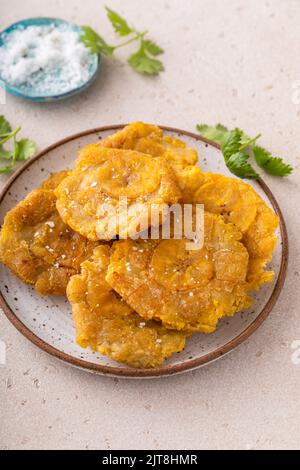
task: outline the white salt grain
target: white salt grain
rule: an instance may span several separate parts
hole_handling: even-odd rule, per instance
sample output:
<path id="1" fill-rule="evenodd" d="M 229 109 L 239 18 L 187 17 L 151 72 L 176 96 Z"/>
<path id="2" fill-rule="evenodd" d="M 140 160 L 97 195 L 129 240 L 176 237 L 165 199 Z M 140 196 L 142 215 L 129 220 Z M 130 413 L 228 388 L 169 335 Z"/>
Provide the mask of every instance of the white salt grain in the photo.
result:
<path id="1" fill-rule="evenodd" d="M 126 262 L 126 270 L 129 272 L 133 271 L 132 270 L 130 262 Z"/>
<path id="2" fill-rule="evenodd" d="M 55 227 L 55 223 L 52 221 L 48 221 L 44 224 L 46 225 L 50 227 L 50 228 L 54 228 Z"/>
<path id="3" fill-rule="evenodd" d="M 69 25 L 51 26 L 31 26 L 25 29 L 21 27 L 8 34 L 4 35 L 4 45 L 0 49 L 0 74 L 1 78 L 13 85 L 23 88 L 31 89 L 44 96 L 64 93 L 79 87 L 89 80 L 94 57 L 80 40 L 80 33 L 71 29 Z"/>

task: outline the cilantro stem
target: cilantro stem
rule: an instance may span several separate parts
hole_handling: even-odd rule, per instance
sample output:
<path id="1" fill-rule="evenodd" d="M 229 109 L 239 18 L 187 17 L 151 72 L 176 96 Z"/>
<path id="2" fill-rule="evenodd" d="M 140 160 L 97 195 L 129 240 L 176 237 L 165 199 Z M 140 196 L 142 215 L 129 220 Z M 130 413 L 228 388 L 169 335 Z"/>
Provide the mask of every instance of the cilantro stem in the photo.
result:
<path id="1" fill-rule="evenodd" d="M 13 167 L 16 163 L 17 158 L 18 154 L 18 145 L 16 137 L 16 135 L 14 135 L 13 138 L 14 146 L 14 150 L 12 160 L 12 165 Z"/>
<path id="2" fill-rule="evenodd" d="M 137 32 L 136 32 L 135 36 L 122 43 L 113 47 L 115 48 L 113 49 L 117 49 L 128 45 L 132 43 L 137 40 L 142 39 L 148 32 L 148 29 L 141 33 Z"/>
<path id="3" fill-rule="evenodd" d="M 10 166 L 0 167 L 0 174 L 4 174 L 10 171 L 13 167 L 13 165 L 8 165 Z"/>
<path id="4" fill-rule="evenodd" d="M 249 140 L 242 145 L 241 144 L 240 151 L 241 151 L 254 144 L 261 136 L 260 132 L 259 134 L 257 134 L 254 138 Z"/>
<path id="5" fill-rule="evenodd" d="M 6 135 L 7 136 L 3 138 L 0 142 L 0 146 L 4 144 L 9 140 L 12 138 L 16 138 L 14 137 L 21 131 L 21 127 L 18 127 L 16 130 Z"/>
<path id="6" fill-rule="evenodd" d="M 11 132 L 7 133 L 0 134 L 0 138 L 5 138 L 3 137 L 11 136 Z"/>

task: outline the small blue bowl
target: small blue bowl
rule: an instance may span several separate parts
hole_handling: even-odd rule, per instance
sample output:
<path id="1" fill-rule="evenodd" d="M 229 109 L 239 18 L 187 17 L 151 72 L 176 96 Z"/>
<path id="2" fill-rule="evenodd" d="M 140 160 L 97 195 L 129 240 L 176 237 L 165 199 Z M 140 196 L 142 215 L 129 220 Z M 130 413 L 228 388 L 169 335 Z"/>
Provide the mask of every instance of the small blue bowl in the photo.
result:
<path id="1" fill-rule="evenodd" d="M 13 95 L 19 97 L 35 102 L 51 102 L 61 100 L 78 94 L 87 89 L 95 79 L 100 69 L 101 63 L 101 56 L 93 53 L 93 60 L 90 69 L 90 75 L 89 79 L 78 87 L 67 92 L 61 93 L 54 95 L 47 95 L 41 96 L 36 93 L 34 89 L 30 88 L 19 87 L 10 83 L 9 83 L 0 76 L 0 85 L 4 90 Z M 74 24 L 60 19 L 54 18 L 38 17 L 40 18 L 33 18 L 19 21 L 13 24 L 0 33 L 0 48 L 3 46 L 5 37 L 12 32 L 20 28 L 26 29 L 30 26 L 48 26 L 53 25 L 57 27 L 63 25 L 67 25 L 71 29 L 80 33 L 81 29 L 79 26 Z"/>

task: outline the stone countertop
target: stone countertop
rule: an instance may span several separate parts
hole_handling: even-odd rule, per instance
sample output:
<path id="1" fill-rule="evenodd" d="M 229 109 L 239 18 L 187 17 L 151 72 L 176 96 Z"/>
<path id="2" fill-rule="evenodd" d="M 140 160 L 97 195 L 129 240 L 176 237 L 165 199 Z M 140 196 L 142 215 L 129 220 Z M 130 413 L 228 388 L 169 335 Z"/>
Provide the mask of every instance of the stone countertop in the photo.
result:
<path id="1" fill-rule="evenodd" d="M 281 205 L 288 227 L 291 256 L 286 285 L 276 306 L 269 317 L 253 336 L 228 356 L 204 368 L 175 377 L 144 381 L 110 379 L 79 371 L 54 359 L 30 343 L 15 330 L 1 312 L 0 317 L 0 338 L 7 345 L 7 365 L 0 368 L 1 401 L 0 406 L 0 449 L 141 449 L 247 449 L 300 448 L 300 364 L 292 360 L 293 342 L 300 339 L 299 254 L 300 214 L 297 204 L 299 200 L 299 135 L 300 101 L 296 87 L 300 84 L 299 46 L 300 42 L 300 4 L 298 0 L 144 0 L 131 0 L 125 3 L 121 0 L 26 0 L 1 1 L 0 30 L 21 18 L 32 16 L 59 16 L 80 24 L 88 24 L 99 30 L 101 24 L 104 37 L 113 39 L 113 34 L 102 7 L 106 4 L 124 14 L 133 25 L 150 29 L 151 35 L 166 51 L 163 58 L 167 70 L 158 78 L 141 77 L 122 63 L 105 60 L 102 74 L 89 90 L 78 97 L 55 104 L 32 104 L 7 96 L 5 104 L 0 104 L 0 111 L 15 125 L 22 124 L 24 134 L 36 139 L 40 149 L 68 135 L 96 126 L 140 120 L 173 126 L 193 131 L 197 122 L 215 123 L 220 121 L 230 127 L 239 126 L 252 135 L 261 132 L 263 145 L 287 159 L 296 169 L 289 179 L 265 178 Z M 119 56 L 124 62 L 124 49 Z"/>

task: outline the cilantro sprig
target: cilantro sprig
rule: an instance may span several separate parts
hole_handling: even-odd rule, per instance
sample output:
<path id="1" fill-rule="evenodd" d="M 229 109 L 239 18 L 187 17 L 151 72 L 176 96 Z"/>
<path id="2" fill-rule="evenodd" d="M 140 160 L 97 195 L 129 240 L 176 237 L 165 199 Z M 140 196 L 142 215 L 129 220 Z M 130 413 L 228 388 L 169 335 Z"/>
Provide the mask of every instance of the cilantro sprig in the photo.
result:
<path id="1" fill-rule="evenodd" d="M 259 146 L 254 146 L 253 151 L 256 162 L 264 171 L 272 175 L 277 176 L 286 176 L 290 174 L 294 170 L 290 165 L 285 163 L 282 158 L 278 157 L 273 157 L 271 153 Z"/>
<path id="2" fill-rule="evenodd" d="M 4 160 L 8 163 L 4 166 L 0 166 L 0 174 L 4 174 L 10 172 L 15 166 L 17 162 L 24 161 L 30 158 L 35 154 L 37 149 L 35 144 L 32 140 L 25 138 L 18 140 L 18 135 L 21 130 L 21 126 L 13 130 L 10 124 L 2 114 L 0 117 L 0 159 Z"/>
<path id="3" fill-rule="evenodd" d="M 293 170 L 291 166 L 283 161 L 281 157 L 275 157 L 265 149 L 255 144 L 261 136 L 261 133 L 253 138 L 244 133 L 241 129 L 237 128 L 231 131 L 220 123 L 215 126 L 211 126 L 204 124 L 198 124 L 196 127 L 201 136 L 216 143 L 220 146 L 227 167 L 233 174 L 241 178 L 258 179 L 259 175 L 252 166 L 249 160 L 253 156 L 258 166 L 268 173 L 275 176 L 288 176 Z"/>
<path id="4" fill-rule="evenodd" d="M 111 57 L 114 57 L 114 52 L 120 48 L 135 42 L 138 42 L 138 49 L 128 57 L 127 62 L 129 66 L 139 73 L 149 75 L 157 75 L 165 69 L 161 61 L 156 58 L 164 52 L 154 41 L 145 38 L 149 31 L 139 31 L 129 25 L 127 21 L 117 13 L 106 6 L 107 16 L 115 31 L 120 37 L 128 37 L 128 39 L 120 44 L 114 45 L 108 44 L 103 37 L 98 34 L 95 30 L 88 26 L 82 26 L 83 33 L 81 36 L 81 40 L 86 47 L 89 48 L 92 53 L 101 54 Z"/>

